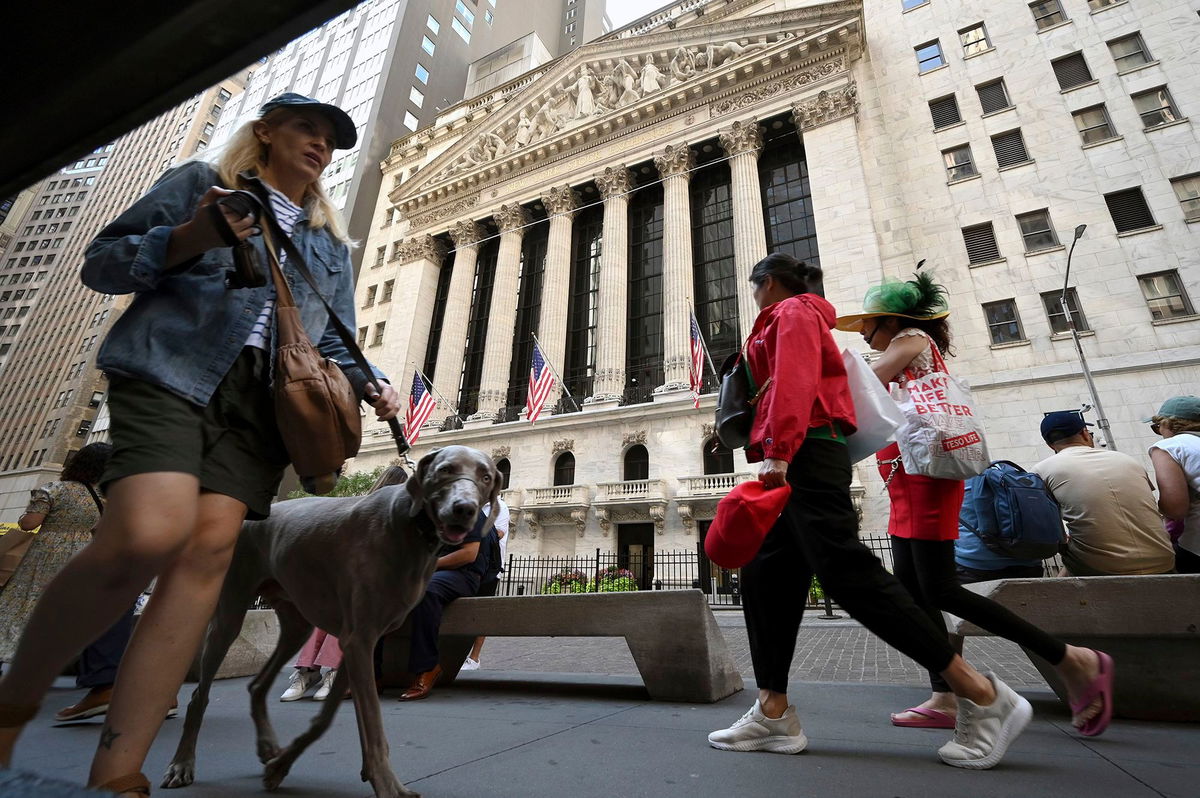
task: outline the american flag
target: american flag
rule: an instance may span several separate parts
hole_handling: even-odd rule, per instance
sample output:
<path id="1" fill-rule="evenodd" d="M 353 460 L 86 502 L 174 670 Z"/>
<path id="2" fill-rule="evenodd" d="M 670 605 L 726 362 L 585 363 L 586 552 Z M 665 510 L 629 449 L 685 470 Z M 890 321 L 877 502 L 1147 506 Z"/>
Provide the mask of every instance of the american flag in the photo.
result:
<path id="1" fill-rule="evenodd" d="M 693 395 L 694 408 L 700 408 L 700 396 L 703 385 L 703 375 L 705 363 L 705 348 L 699 325 L 693 312 L 690 321 L 690 349 L 689 378 L 691 391 Z"/>
<path id="2" fill-rule="evenodd" d="M 555 381 L 552 370 L 548 366 L 537 342 L 534 344 L 527 399 L 527 418 L 531 423 L 536 421 L 539 416 L 543 406 L 554 386 Z"/>
<path id="3" fill-rule="evenodd" d="M 421 376 L 419 371 L 415 371 L 405 421 L 405 434 L 410 444 L 415 444 L 420 434 L 421 427 L 426 423 L 436 407 L 436 402 Z"/>

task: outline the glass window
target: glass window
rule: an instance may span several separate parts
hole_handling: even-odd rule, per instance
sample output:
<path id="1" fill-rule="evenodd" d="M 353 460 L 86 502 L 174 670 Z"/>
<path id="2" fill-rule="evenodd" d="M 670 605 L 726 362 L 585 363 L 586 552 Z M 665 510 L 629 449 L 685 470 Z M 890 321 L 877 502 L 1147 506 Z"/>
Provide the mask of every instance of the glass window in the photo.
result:
<path id="1" fill-rule="evenodd" d="M 429 30 L 436 34 L 440 31 L 440 25 L 437 19 L 430 14 L 427 19 L 427 26 Z"/>
<path id="2" fill-rule="evenodd" d="M 663 193 L 661 184 L 657 183 L 637 189 L 629 204 L 628 311 L 625 404 L 651 402 L 653 389 L 664 382 L 663 359 Z"/>
<path id="3" fill-rule="evenodd" d="M 373 346 L 377 346 L 382 344 L 386 327 L 386 322 L 379 322 L 375 324 L 374 336 L 371 345 Z"/>
<path id="4" fill-rule="evenodd" d="M 1084 144 L 1090 144 L 1114 138 L 1116 134 L 1108 115 L 1105 106 L 1102 104 L 1074 112 L 1073 117 Z"/>
<path id="5" fill-rule="evenodd" d="M 997 301 L 982 305 L 992 344 L 1001 344 L 1021 341 L 1025 340 L 1014 298 Z"/>
<path id="6" fill-rule="evenodd" d="M 417 131 L 419 123 L 417 118 L 410 112 L 406 111 L 403 125 L 412 131 Z"/>
<path id="7" fill-rule="evenodd" d="M 928 4 L 930 0 L 901 0 L 903 10 L 907 10 Z"/>
<path id="8" fill-rule="evenodd" d="M 458 14 L 462 16 L 463 20 L 469 25 L 473 25 L 475 18 L 474 14 L 462 0 L 456 0 L 456 10 Z"/>
<path id="9" fill-rule="evenodd" d="M 456 384 L 452 384 L 450 389 L 459 388 L 458 415 L 464 419 L 477 412 L 489 316 L 498 255 L 498 237 L 493 237 L 478 244 L 478 255 L 474 277 L 462 375 L 449 375 Z"/>
<path id="10" fill-rule="evenodd" d="M 1111 5 L 1127 1 L 1125 0 L 1088 0 L 1089 7 L 1094 11 L 1099 10 Z"/>
<path id="11" fill-rule="evenodd" d="M 380 303 L 386 303 L 391 301 L 393 296 L 395 280 L 388 280 L 384 282 L 381 296 Z"/>
<path id="12" fill-rule="evenodd" d="M 456 17 L 451 20 L 452 29 L 462 38 L 464 42 L 470 43 L 471 33 Z"/>
<path id="13" fill-rule="evenodd" d="M 1040 0 L 1030 3 L 1029 7 L 1038 29 L 1044 29 L 1067 21 L 1059 0 Z"/>
<path id="14" fill-rule="evenodd" d="M 1058 291 L 1041 293 L 1041 296 L 1051 329 L 1053 333 L 1068 333 L 1070 329 L 1067 318 L 1062 306 L 1062 293 Z M 1079 307 L 1078 298 L 1075 288 L 1068 288 L 1067 293 L 1067 305 L 1071 314 L 1071 318 L 1077 331 L 1085 331 L 1090 329 Z"/>
<path id="15" fill-rule="evenodd" d="M 423 36 L 421 48 L 428 54 L 433 56 L 436 46 L 433 41 L 427 36 Z"/>
<path id="16" fill-rule="evenodd" d="M 767 241 L 767 251 L 786 253 L 802 261 L 819 265 L 820 261 L 806 157 L 803 145 L 795 147 L 794 139 L 782 133 L 767 144 L 759 159 L 759 177 Z"/>
<path id="17" fill-rule="evenodd" d="M 454 250 L 451 250 L 443 262 L 440 269 L 437 288 L 435 294 L 434 311 L 431 319 L 423 370 L 425 376 L 431 380 L 436 380 L 436 366 L 440 344 L 441 333 L 443 328 L 445 309 L 448 303 L 449 289 L 455 258 Z"/>
<path id="18" fill-rule="evenodd" d="M 958 32 L 964 52 L 964 57 L 984 52 L 992 48 L 983 23 L 980 22 Z"/>
<path id="19" fill-rule="evenodd" d="M 373 306 L 375 304 L 378 285 L 373 285 L 368 287 L 363 306 L 364 308 Z"/>
<path id="20" fill-rule="evenodd" d="M 575 480 L 575 457 L 570 451 L 561 453 L 554 462 L 554 486 L 564 486 L 573 485 Z"/>
<path id="21" fill-rule="evenodd" d="M 915 47 L 915 51 L 918 63 L 918 70 L 920 74 L 945 65 L 946 63 L 938 40 L 937 40 Z"/>
<path id="22" fill-rule="evenodd" d="M 1189 221 L 1200 220 L 1200 174 L 1171 179 L 1171 184 L 1184 212 L 1185 218 Z"/>
<path id="23" fill-rule="evenodd" d="M 1026 252 L 1034 252 L 1059 246 L 1059 242 L 1051 222 L 1048 210 L 1043 210 L 1017 215 L 1016 219 L 1022 235 Z"/>
<path id="24" fill-rule="evenodd" d="M 498 421 L 510 421 L 517 420 L 526 403 L 533 348 L 533 336 L 536 332 L 540 317 L 542 285 L 548 239 L 549 223 L 544 218 L 526 229 L 522 243 L 515 334 L 512 358 L 510 362 L 510 376 L 505 408 Z"/>
<path id="25" fill-rule="evenodd" d="M 953 182 L 977 175 L 978 173 L 973 161 L 969 144 L 942 151 L 943 158 L 949 181 Z"/>
<path id="26" fill-rule="evenodd" d="M 501 476 L 501 489 L 505 490 L 509 489 L 511 478 L 511 461 L 507 458 L 502 458 L 496 462 L 496 467 Z"/>
<path id="27" fill-rule="evenodd" d="M 736 269 L 733 235 L 733 203 L 729 162 L 721 161 L 706 166 L 693 174 L 689 185 L 692 232 L 693 281 L 695 295 L 695 314 L 704 341 L 715 364 L 719 365 L 730 354 L 738 350 L 740 344 L 737 288 L 739 280 Z M 710 370 L 705 369 L 702 392 L 716 391 L 717 384 Z"/>
<path id="28" fill-rule="evenodd" d="M 647 480 L 649 476 L 649 456 L 645 445 L 637 444 L 627 450 L 623 459 L 623 481 L 630 481 Z"/>
<path id="29" fill-rule="evenodd" d="M 1154 319 L 1158 320 L 1192 315 L 1193 311 L 1188 297 L 1183 287 L 1176 270 L 1171 270 L 1158 273 L 1140 276 L 1138 278 L 1143 295 Z"/>
<path id="30" fill-rule="evenodd" d="M 1166 87 L 1162 86 L 1151 90 L 1132 95 L 1134 105 L 1146 128 L 1152 128 L 1180 120 L 1180 116 Z"/>
<path id="31" fill-rule="evenodd" d="M 419 63 L 416 66 L 415 74 L 418 80 L 427 85 L 430 75 L 429 70 Z"/>
<path id="32" fill-rule="evenodd" d="M 493 12 L 489 9 L 485 9 L 485 20 L 488 25 L 492 24 L 494 20 Z"/>
<path id="33" fill-rule="evenodd" d="M 382 247 L 378 247 L 377 250 L 374 266 L 378 267 L 383 265 L 385 260 L 386 252 L 386 246 Z"/>
<path id="34" fill-rule="evenodd" d="M 577 401 L 593 393 L 597 336 L 599 271 L 603 241 L 603 209 L 600 203 L 577 213 L 572 228 L 572 261 L 568 299 L 567 346 L 563 377 L 567 388 Z M 555 412 L 574 411 L 577 407 L 576 402 L 566 397 Z"/>
<path id="35" fill-rule="evenodd" d="M 1127 71 L 1152 61 L 1140 33 L 1135 33 L 1110 41 L 1107 44 L 1119 72 Z"/>
<path id="36" fill-rule="evenodd" d="M 719 439 L 714 436 L 704 443 L 702 453 L 704 475 L 728 473 L 733 473 L 735 468 L 732 450 L 722 444 Z"/>
<path id="37" fill-rule="evenodd" d="M 423 105 L 424 96 L 422 92 L 415 87 L 410 88 L 410 101 L 419 108 Z"/>

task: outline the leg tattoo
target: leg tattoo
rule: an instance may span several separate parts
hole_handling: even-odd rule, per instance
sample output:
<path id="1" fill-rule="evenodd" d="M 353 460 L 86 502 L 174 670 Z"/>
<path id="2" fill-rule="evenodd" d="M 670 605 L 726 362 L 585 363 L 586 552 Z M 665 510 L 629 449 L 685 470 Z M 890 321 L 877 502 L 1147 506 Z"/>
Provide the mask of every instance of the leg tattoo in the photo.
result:
<path id="1" fill-rule="evenodd" d="M 121 734 L 112 729 L 107 722 L 102 728 L 99 745 L 107 750 L 111 750 L 114 742 Z"/>

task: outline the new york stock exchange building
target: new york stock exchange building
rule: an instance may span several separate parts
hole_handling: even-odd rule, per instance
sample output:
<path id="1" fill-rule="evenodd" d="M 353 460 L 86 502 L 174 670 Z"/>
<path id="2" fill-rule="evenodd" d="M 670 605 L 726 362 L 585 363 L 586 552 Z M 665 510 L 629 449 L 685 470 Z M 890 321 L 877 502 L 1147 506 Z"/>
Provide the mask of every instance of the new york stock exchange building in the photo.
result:
<path id="1" fill-rule="evenodd" d="M 739 347 L 756 317 L 748 271 L 770 251 L 821 264 L 825 296 L 843 313 L 858 309 L 867 286 L 886 276 L 905 278 L 921 258 L 950 292 L 956 356 L 949 368 L 970 382 L 986 421 L 991 455 L 1030 466 L 1050 453 L 1037 434 L 1042 413 L 1091 404 L 1059 297 L 1076 225 L 1088 225 L 1073 254 L 1069 303 L 1119 449 L 1142 459 L 1154 437 L 1143 420 L 1169 395 L 1199 392 L 1200 322 L 1189 299 L 1200 289 L 1200 147 L 1190 113 L 1200 114 L 1197 12 L 1169 2 L 906 0 L 820 3 L 755 0 L 686 0 L 443 111 L 436 124 L 395 142 L 382 166 L 384 182 L 358 280 L 358 333 L 368 357 L 385 368 L 402 394 L 420 370 L 439 401 L 414 450 L 418 456 L 437 446 L 463 443 L 492 455 L 505 475 L 513 519 L 510 553 L 539 556 L 696 550 L 721 495 L 757 470 L 714 440 L 715 377 L 708 371 L 698 409 L 688 388 L 692 314 L 716 365 Z M 873 459 L 855 466 L 864 537 L 884 535 L 888 507 Z M 547 367 L 560 377 L 535 424 L 525 416 L 536 339 Z M 369 430 L 354 471 L 385 464 L 395 452 L 382 427 Z M 846 347 L 867 349 L 858 336 L 835 333 Z"/>

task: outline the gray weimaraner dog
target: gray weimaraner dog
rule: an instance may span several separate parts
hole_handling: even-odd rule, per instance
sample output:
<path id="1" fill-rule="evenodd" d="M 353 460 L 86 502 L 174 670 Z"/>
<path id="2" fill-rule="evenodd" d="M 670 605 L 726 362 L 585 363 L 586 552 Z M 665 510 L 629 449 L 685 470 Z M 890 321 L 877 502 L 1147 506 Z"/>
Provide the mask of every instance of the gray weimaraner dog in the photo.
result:
<path id="1" fill-rule="evenodd" d="M 196 743 L 213 676 L 240 631 L 245 613 L 257 595 L 266 596 L 279 617 L 280 635 L 275 650 L 249 687 L 259 760 L 265 764 L 263 780 L 268 791 L 277 788 L 299 755 L 327 729 L 349 685 L 355 705 L 363 757 L 362 779 L 371 783 L 377 798 L 416 797 L 399 781 L 391 768 L 374 679 L 373 652 L 382 635 L 399 627 L 422 597 L 435 568 L 437 550 L 442 543 L 461 544 L 487 502 L 494 508 L 503 482 L 489 456 L 470 448 L 452 445 L 424 456 L 405 485 L 385 487 L 363 497 L 298 499 L 277 504 L 266 521 L 245 522 L 202 652 L 200 681 L 189 703 L 182 738 L 161 786 L 182 787 L 194 781 Z M 344 654 L 329 696 L 308 729 L 282 750 L 267 716 L 267 694 L 282 666 L 297 653 L 316 625 L 337 637 Z"/>

